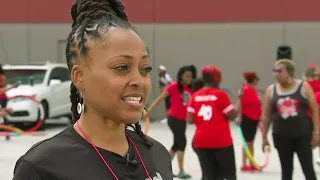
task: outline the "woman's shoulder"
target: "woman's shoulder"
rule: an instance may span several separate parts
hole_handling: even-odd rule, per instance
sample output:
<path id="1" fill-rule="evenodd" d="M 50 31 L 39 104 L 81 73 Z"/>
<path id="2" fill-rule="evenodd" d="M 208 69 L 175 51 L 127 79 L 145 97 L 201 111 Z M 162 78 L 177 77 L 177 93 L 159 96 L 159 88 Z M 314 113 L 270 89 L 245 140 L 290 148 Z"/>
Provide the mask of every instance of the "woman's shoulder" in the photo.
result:
<path id="1" fill-rule="evenodd" d="M 73 134 L 69 131 L 71 131 L 71 127 L 69 127 L 55 135 L 49 138 L 43 140 L 33 145 L 19 160 L 24 161 L 22 160 L 27 161 L 33 164 L 44 164 L 48 162 L 53 162 L 52 159 L 58 160 L 68 158 L 67 154 L 70 153 L 70 148 L 74 148 L 72 146 L 74 139 L 72 138 Z M 65 155 L 67 156 L 62 156 Z"/>
<path id="2" fill-rule="evenodd" d="M 175 81 L 173 82 L 172 82 L 167 86 L 174 87 L 174 86 L 177 87 L 178 85 L 179 84 Z"/>

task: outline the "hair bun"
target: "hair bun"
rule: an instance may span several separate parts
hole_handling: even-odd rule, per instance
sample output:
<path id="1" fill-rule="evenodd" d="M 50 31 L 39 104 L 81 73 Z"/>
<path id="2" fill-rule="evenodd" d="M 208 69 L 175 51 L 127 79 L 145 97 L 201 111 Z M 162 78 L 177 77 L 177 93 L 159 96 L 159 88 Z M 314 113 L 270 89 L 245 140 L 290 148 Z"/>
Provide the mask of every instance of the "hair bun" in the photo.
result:
<path id="1" fill-rule="evenodd" d="M 118 0 L 76 0 L 76 2 L 73 6 L 71 10 L 71 15 L 74 22 L 79 23 L 80 23 L 87 19 L 92 19 L 101 18 L 101 16 L 112 15 L 116 16 L 121 19 L 127 21 L 127 17 L 124 11 L 124 7 L 122 3 Z"/>
<path id="2" fill-rule="evenodd" d="M 258 78 L 258 74 L 257 76 L 256 72 L 252 71 L 247 71 L 243 73 L 243 77 L 245 80 Z"/>

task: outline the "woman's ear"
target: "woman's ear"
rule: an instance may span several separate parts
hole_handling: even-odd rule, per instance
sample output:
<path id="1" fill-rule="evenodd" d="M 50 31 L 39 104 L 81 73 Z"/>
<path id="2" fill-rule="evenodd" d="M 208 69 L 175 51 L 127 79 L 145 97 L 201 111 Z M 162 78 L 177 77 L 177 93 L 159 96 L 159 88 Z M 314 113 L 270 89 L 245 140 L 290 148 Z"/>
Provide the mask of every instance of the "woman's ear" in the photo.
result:
<path id="1" fill-rule="evenodd" d="M 79 66 L 81 65 L 74 65 L 71 71 L 71 79 L 73 83 L 77 88 L 77 89 L 82 90 L 84 88 L 83 85 L 83 71 L 81 67 Z"/>

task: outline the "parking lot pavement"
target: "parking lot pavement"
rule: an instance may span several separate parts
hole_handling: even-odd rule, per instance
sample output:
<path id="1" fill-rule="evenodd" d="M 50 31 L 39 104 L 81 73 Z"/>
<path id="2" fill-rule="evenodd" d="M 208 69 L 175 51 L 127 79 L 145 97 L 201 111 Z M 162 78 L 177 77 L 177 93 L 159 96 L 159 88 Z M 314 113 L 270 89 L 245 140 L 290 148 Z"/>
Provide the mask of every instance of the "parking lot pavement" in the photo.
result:
<path id="1" fill-rule="evenodd" d="M 62 128 L 53 128 L 48 130 L 47 136 L 32 136 L 13 137 L 11 141 L 5 141 L 3 137 L 0 137 L 0 180 L 11 180 L 13 172 L 14 165 L 17 159 L 24 153 L 35 143 L 41 140 L 52 136 L 58 132 L 62 130 Z M 280 180 L 280 168 L 278 158 L 275 150 L 271 154 L 269 166 L 261 173 L 246 173 L 238 172 L 238 179 L 241 180 Z M 191 141 L 194 131 L 194 127 L 190 124 L 187 131 L 188 143 L 188 147 L 186 151 L 185 169 L 192 175 L 194 180 L 199 180 L 201 176 L 201 172 L 199 166 L 198 160 L 196 156 L 191 147 Z M 170 132 L 166 124 L 156 123 L 152 123 L 150 130 L 149 135 L 162 143 L 169 149 L 171 146 L 172 141 L 172 137 Z M 241 144 L 240 139 L 238 135 L 234 126 L 232 126 L 232 131 L 234 139 L 235 150 L 236 150 L 237 165 L 240 165 L 241 155 Z M 259 133 L 256 142 L 256 157 L 257 161 L 263 163 L 265 158 L 260 150 L 261 140 Z M 297 158 L 295 160 L 295 167 L 294 180 L 303 180 L 304 178 L 300 167 Z M 174 160 L 173 165 L 173 171 L 177 174 L 178 168 L 176 160 Z M 320 176 L 319 167 L 315 167 L 319 177 Z M 315 153 L 316 156 L 319 153 Z"/>

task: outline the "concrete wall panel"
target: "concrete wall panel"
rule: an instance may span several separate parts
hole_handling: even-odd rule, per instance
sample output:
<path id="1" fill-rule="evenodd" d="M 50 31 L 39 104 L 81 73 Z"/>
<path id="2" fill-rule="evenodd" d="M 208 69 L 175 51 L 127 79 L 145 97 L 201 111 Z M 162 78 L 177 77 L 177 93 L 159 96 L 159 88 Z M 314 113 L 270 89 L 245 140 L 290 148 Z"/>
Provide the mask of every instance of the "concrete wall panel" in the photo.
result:
<path id="1" fill-rule="evenodd" d="M 293 58 L 297 64 L 297 69 L 298 73 L 297 76 L 301 76 L 301 71 L 302 73 L 305 69 L 307 64 L 314 63 L 320 65 L 320 53 L 319 49 L 320 45 L 320 23 L 286 23 L 285 26 L 285 30 L 284 34 L 285 40 L 288 44 L 292 44 L 293 46 Z"/>
<path id="2" fill-rule="evenodd" d="M 265 87 L 272 82 L 273 78 L 271 74 L 272 66 L 275 60 L 277 46 L 281 44 L 286 43 L 293 47 L 293 55 L 294 59 L 297 63 L 297 75 L 299 78 L 308 63 L 319 63 L 320 29 L 320 23 L 313 23 L 235 23 L 221 24 L 217 23 L 205 24 L 136 24 L 137 29 L 151 50 L 154 69 L 152 76 L 153 82 L 152 100 L 159 92 L 157 85 L 157 67 L 161 64 L 167 66 L 171 75 L 175 78 L 177 70 L 180 66 L 187 64 L 194 64 L 200 69 L 203 65 L 211 63 L 218 65 L 223 70 L 224 76 L 223 84 L 234 89 L 241 84 L 241 73 L 245 70 L 257 70 L 262 78 L 260 87 Z M 70 28 L 70 24 L 36 24 L 32 25 L 14 24 L 0 24 L 0 63 L 9 63 L 13 64 L 50 61 L 55 62 L 65 62 L 64 55 L 64 47 Z M 158 108 L 155 114 L 157 118 L 164 115 L 164 108 Z"/>
<path id="3" fill-rule="evenodd" d="M 1 25 L 0 28 L 0 63 L 21 63 L 21 62 L 25 63 L 29 62 L 27 60 L 28 53 L 29 53 L 27 48 L 29 43 L 28 44 L 27 35 L 27 29 L 25 25 Z"/>

